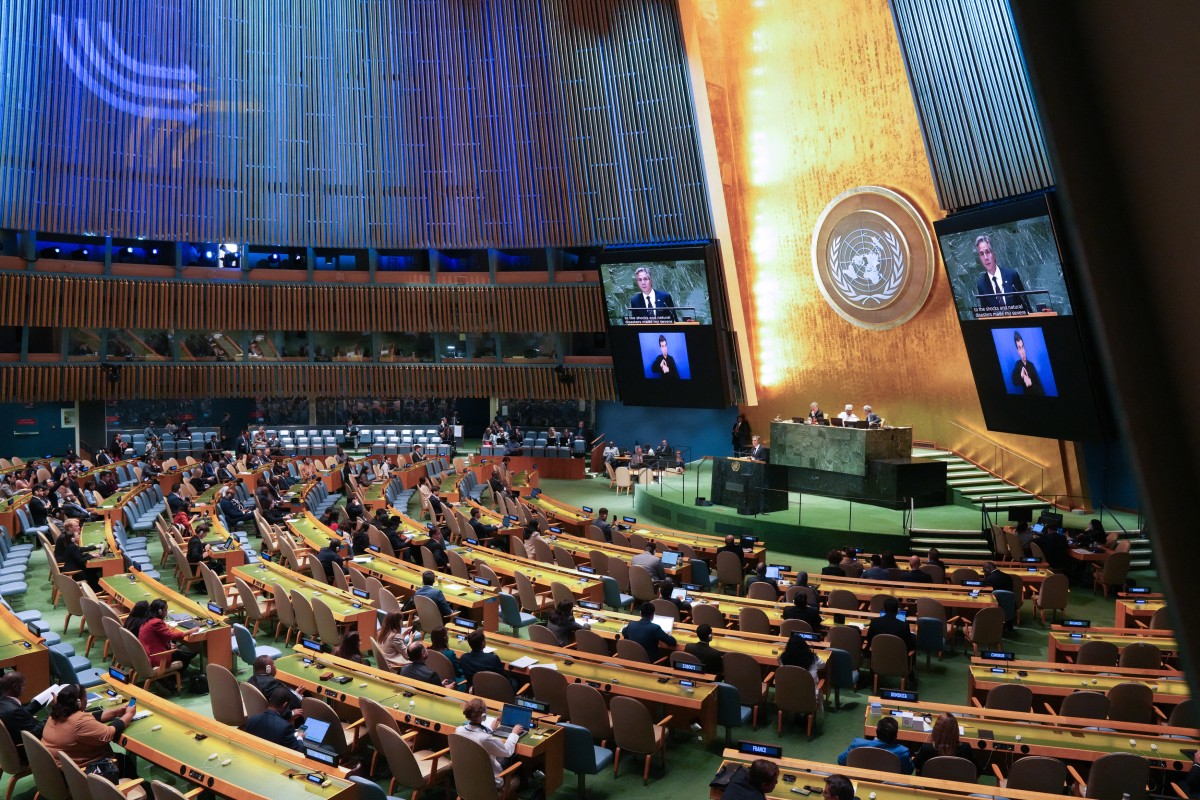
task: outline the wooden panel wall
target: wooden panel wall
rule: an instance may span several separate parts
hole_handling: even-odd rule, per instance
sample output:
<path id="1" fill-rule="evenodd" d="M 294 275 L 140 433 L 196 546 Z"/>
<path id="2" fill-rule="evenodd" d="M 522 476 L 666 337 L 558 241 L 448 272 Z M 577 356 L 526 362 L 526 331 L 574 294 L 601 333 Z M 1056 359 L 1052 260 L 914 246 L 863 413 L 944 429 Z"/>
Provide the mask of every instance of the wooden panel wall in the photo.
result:
<path id="1" fill-rule="evenodd" d="M 678 241 L 712 238 L 677 11 L 672 0 L 537 2 L 522 0 L 225 0 L 185 4 L 169 0 L 59 0 L 51 10 L 38 0 L 11 0 L 0 5 L 0 178 L 0 228 L 145 237 L 153 240 L 328 247 L 426 248 L 567 246 Z"/>
<path id="2" fill-rule="evenodd" d="M 896 27 L 941 207 L 953 210 L 1028 193 L 1054 185 L 1053 173 L 1007 0 L 961 0 L 949 4 L 940 0 L 891 0 Z"/>
<path id="3" fill-rule="evenodd" d="M 601 332 L 605 330 L 603 298 L 599 286 L 589 285 L 508 287 L 499 285 L 439 286 L 354 286 L 278 285 L 0 274 L 0 324 L 96 328 L 164 328 L 206 330 L 404 331 L 413 332 Z"/>
<path id="4" fill-rule="evenodd" d="M 431 396 L 468 397 L 535 397 L 541 399 L 617 400 L 611 367 L 566 367 L 564 374 L 574 380 L 565 384 L 553 367 L 480 365 L 117 365 L 117 381 L 108 380 L 110 366 L 0 366 L 0 395 L 14 402 L 36 402 L 56 400 L 100 400 L 217 397 L 229 398 L 266 396 L 270 397 L 325 396 L 376 397 Z"/>

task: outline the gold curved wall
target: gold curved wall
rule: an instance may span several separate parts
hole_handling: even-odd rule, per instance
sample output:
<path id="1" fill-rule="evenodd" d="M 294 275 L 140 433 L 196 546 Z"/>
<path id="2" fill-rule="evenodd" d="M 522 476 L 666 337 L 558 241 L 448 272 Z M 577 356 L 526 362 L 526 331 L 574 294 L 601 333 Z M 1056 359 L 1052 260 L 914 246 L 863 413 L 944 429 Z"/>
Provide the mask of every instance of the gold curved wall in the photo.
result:
<path id="1" fill-rule="evenodd" d="M 986 432 L 949 290 L 939 258 L 930 297 L 912 320 L 889 331 L 869 331 L 844 321 L 825 303 L 814 279 L 810 252 L 815 223 L 828 202 L 849 188 L 870 184 L 887 187 L 907 197 L 930 224 L 941 216 L 888 3 L 883 0 L 679 0 L 686 25 L 692 26 L 688 57 L 701 60 L 746 315 L 741 333 L 750 338 L 759 405 L 746 411 L 755 430 L 766 430 L 772 417 L 801 415 L 814 400 L 828 410 L 869 403 L 892 424 L 914 426 L 914 437 L 963 450 L 990 464 L 999 451 L 988 439 L 1022 454 L 1029 462 L 1007 455 L 1004 469 L 1016 480 L 1051 493 L 1076 492 L 1074 452 L 1055 441 Z M 962 429 L 981 432 L 986 440 Z"/>

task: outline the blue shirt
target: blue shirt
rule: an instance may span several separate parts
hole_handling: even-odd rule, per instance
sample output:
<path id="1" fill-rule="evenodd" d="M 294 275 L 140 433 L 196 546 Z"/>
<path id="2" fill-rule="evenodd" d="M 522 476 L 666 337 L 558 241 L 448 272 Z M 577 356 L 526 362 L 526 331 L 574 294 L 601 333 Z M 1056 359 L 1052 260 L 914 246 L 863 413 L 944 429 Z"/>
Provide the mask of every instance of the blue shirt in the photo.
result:
<path id="1" fill-rule="evenodd" d="M 900 758 L 902 774 L 913 774 L 914 768 L 909 749 L 899 742 L 888 745 L 877 739 L 855 738 L 846 750 L 839 755 L 837 761 L 839 765 L 846 766 L 849 751 L 862 747 L 872 747 L 887 750 Z"/>
<path id="2" fill-rule="evenodd" d="M 415 594 L 425 596 L 434 601 L 443 616 L 448 616 L 454 612 L 446 600 L 442 591 L 434 586 L 426 586 L 424 585 L 416 590 Z"/>

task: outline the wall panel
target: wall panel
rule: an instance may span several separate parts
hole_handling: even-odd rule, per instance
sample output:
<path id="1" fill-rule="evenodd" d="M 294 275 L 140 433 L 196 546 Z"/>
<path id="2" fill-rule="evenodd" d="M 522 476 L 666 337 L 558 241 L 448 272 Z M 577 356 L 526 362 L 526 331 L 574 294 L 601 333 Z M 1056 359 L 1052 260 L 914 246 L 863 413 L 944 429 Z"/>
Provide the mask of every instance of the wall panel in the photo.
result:
<path id="1" fill-rule="evenodd" d="M 204 282 L 0 274 L 0 324 L 97 328 L 170 328 L 192 330 L 416 331 L 468 333 L 548 331 L 603 332 L 605 328 L 602 293 L 596 285 L 539 286 L 520 287 L 495 285 L 383 286 L 266 286 Z"/>
<path id="2" fill-rule="evenodd" d="M 329 396 L 370 397 L 532 397 L 551 400 L 617 400 L 611 367 L 567 367 L 564 374 L 575 379 L 570 383 L 563 382 L 553 367 L 481 365 L 118 365 L 113 373 L 109 366 L 90 365 L 86 366 L 0 366 L 0 395 L 20 404 L 65 399 L 90 400 Z"/>
<path id="3" fill-rule="evenodd" d="M 896 27 L 941 207 L 953 210 L 1028 193 L 1054 185 L 1053 173 L 1028 80 L 1008 0 L 891 0 Z"/>
<path id="4" fill-rule="evenodd" d="M 561 2 L 540 0 L 223 0 L 194 4 L 162 0 L 58 0 L 50 10 L 33 0 L 0 3 L 0 227 L 184 241 L 383 248 L 561 246 L 696 240 L 712 236 L 676 7 L 670 0 Z"/>

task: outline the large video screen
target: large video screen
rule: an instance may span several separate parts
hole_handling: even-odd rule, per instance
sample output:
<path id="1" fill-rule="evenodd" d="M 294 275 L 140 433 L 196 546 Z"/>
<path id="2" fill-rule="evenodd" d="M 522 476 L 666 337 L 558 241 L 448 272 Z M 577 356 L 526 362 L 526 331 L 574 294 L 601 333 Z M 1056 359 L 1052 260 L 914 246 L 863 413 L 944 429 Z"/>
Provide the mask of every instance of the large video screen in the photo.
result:
<path id="1" fill-rule="evenodd" d="M 716 408 L 729 406 L 728 360 L 722 345 L 720 302 L 713 303 L 710 263 L 715 245 L 660 248 L 606 249 L 599 266 L 604 291 L 614 372 L 622 401 L 629 405 Z"/>
<path id="2" fill-rule="evenodd" d="M 713 325 L 713 320 L 709 295 L 706 264 L 703 258 L 685 259 L 642 261 L 602 264 L 600 270 L 605 293 L 607 314 L 610 325 L 670 324 L 680 322 L 691 322 L 703 325 Z"/>
<path id="3" fill-rule="evenodd" d="M 939 236 L 939 242 L 960 320 L 966 321 L 1016 317 L 1032 314 L 1071 315 L 1073 312 L 1050 216 L 1042 214 L 1031 218 L 1011 221 Z"/>
<path id="4" fill-rule="evenodd" d="M 935 224 L 943 259 L 960 319 L 960 327 L 987 426 L 990 430 L 1068 440 L 1090 440 L 1104 436 L 1107 407 L 1089 349 L 1085 347 L 1071 295 L 1069 273 L 1055 229 L 1052 194 L 957 215 Z"/>

